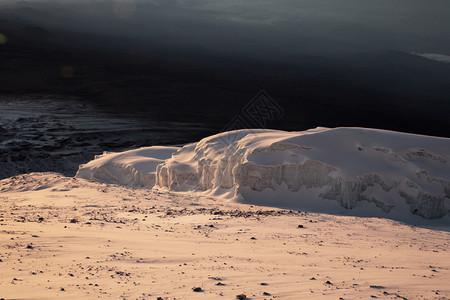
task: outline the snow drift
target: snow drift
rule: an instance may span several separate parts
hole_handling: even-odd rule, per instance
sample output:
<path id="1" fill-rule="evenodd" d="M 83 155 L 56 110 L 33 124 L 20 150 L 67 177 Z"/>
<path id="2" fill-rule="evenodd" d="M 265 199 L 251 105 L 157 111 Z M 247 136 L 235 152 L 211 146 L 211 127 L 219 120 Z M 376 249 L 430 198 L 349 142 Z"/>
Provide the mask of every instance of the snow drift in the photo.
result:
<path id="1" fill-rule="evenodd" d="M 388 215 L 411 213 L 429 219 L 435 219 L 450 215 L 450 139 L 363 128 L 317 128 L 301 132 L 288 132 L 273 130 L 241 130 L 218 134 L 180 148 L 172 147 L 152 147 L 119 153 L 107 153 L 80 167 L 76 176 L 88 179 L 144 187 L 158 186 L 174 190 L 192 190 L 219 193 L 227 192 L 237 199 L 254 204 L 271 205 L 301 209 L 307 208 L 312 203 L 334 206 L 338 204 L 345 209 L 357 209 L 363 207 Z"/>
<path id="2" fill-rule="evenodd" d="M 85 165 L 81 165 L 75 177 L 88 179 L 88 180 L 125 185 L 148 187 L 154 187 L 156 174 L 156 167 L 167 159 L 171 157 L 172 153 L 176 152 L 179 148 L 175 147 L 147 147 L 128 151 L 120 153 L 111 153 L 105 152 L 101 155 L 96 156 L 94 160 Z"/>

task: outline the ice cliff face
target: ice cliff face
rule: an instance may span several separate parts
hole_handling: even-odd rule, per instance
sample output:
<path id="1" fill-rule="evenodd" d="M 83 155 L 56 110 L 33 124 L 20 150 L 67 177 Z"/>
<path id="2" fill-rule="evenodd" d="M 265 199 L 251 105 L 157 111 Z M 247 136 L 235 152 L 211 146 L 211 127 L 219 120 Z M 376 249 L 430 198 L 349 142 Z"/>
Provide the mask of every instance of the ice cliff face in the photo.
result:
<path id="1" fill-rule="evenodd" d="M 157 165 L 155 173 L 155 185 L 175 190 L 218 190 L 225 189 L 234 191 L 235 196 L 240 196 L 242 189 L 260 192 L 253 195 L 261 195 L 268 191 L 277 197 L 284 197 L 285 194 L 276 192 L 287 189 L 294 196 L 288 206 L 301 208 L 305 197 L 337 201 L 343 208 L 354 209 L 363 203 L 370 203 L 388 215 L 394 209 L 407 209 L 410 213 L 429 219 L 439 218 L 448 214 L 450 207 L 450 139 L 432 137 L 378 130 L 358 128 L 317 129 L 300 132 L 288 132 L 269 130 L 242 130 L 219 134 L 177 149 L 170 158 Z M 258 203 L 258 199 L 253 199 L 251 203 Z"/>

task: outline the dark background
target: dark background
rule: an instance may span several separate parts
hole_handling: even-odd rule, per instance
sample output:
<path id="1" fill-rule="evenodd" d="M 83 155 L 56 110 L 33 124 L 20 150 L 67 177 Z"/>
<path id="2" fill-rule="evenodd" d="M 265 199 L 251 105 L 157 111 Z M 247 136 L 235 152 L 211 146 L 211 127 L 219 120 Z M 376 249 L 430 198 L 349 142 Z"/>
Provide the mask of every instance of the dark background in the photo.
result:
<path id="1" fill-rule="evenodd" d="M 9 39 L 0 48 L 0 95 L 16 96 L 33 94 L 70 96 L 96 105 L 114 114 L 129 113 L 144 116 L 151 120 L 203 123 L 208 130 L 188 136 L 187 140 L 194 140 L 222 130 L 260 90 L 265 90 L 285 111 L 283 117 L 267 123 L 267 127 L 288 130 L 303 130 L 315 127 L 360 126 L 439 136 L 450 137 L 450 64 L 426 59 L 413 53 L 450 53 L 448 26 L 448 2 L 442 1 L 341 1 L 249 1 L 241 5 L 238 1 L 209 2 L 217 4 L 212 8 L 203 1 L 157 1 L 137 2 L 130 17 L 121 15 L 119 5 L 129 5 L 123 2 L 88 1 L 83 4 L 68 2 L 11 2 L 0 7 L 0 32 Z M 226 4 L 236 5 L 235 10 L 227 10 Z"/>

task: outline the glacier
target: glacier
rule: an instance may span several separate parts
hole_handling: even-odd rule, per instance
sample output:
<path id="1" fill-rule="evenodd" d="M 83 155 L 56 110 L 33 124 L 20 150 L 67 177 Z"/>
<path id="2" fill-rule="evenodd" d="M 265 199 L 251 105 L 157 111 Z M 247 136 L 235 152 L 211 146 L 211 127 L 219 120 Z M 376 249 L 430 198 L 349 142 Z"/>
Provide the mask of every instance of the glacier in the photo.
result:
<path id="1" fill-rule="evenodd" d="M 299 209 L 321 206 L 339 207 L 345 210 L 357 210 L 363 208 L 377 215 L 391 217 L 408 214 L 430 219 L 448 218 L 450 207 L 450 139 L 366 128 L 318 128 L 297 132 L 261 129 L 248 129 L 221 133 L 181 147 L 149 147 L 118 153 L 105 153 L 87 164 L 80 166 L 76 177 L 111 183 L 150 188 L 165 188 L 172 190 L 227 195 L 228 198 L 257 205 L 266 205 Z"/>

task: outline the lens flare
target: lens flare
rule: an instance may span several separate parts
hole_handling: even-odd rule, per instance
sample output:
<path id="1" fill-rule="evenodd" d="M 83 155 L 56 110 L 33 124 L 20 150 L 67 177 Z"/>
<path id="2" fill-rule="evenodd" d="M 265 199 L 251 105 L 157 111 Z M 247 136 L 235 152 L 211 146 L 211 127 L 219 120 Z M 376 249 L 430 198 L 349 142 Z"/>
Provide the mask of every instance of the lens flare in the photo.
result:
<path id="1" fill-rule="evenodd" d="M 7 35 L 5 35 L 1 33 L 0 34 L 0 45 L 4 45 L 6 44 L 8 40 L 6 36 Z"/>
<path id="2" fill-rule="evenodd" d="M 74 73 L 74 68 L 72 66 L 68 65 L 65 65 L 61 67 L 60 73 L 63 78 L 69 78 L 73 77 Z"/>

